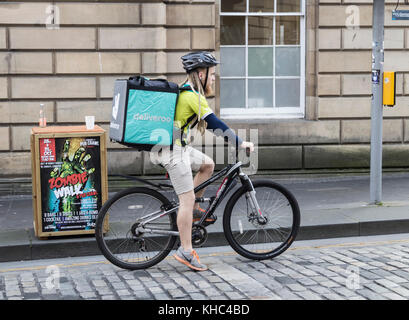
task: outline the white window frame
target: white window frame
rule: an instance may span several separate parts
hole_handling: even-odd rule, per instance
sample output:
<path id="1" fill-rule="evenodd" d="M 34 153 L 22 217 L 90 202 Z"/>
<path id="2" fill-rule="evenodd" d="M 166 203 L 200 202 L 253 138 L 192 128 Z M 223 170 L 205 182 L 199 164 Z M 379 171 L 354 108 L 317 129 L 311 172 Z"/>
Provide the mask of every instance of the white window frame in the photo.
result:
<path id="1" fill-rule="evenodd" d="M 246 0 L 247 12 L 221 12 L 221 5 L 219 13 L 220 17 L 225 16 L 245 16 L 245 45 L 220 45 L 220 48 L 232 48 L 236 47 L 245 48 L 245 108 L 224 108 L 220 104 L 220 114 L 221 118 L 226 119 L 276 119 L 305 118 L 305 59 L 306 55 L 305 48 L 305 33 L 306 29 L 305 22 L 305 0 L 301 0 L 301 12 L 266 13 L 266 12 L 259 13 L 253 12 L 249 12 L 249 4 L 250 0 Z M 248 20 L 249 16 L 265 16 L 269 17 L 286 16 L 299 16 L 300 18 L 300 49 L 300 76 L 287 77 L 279 75 L 278 79 L 300 79 L 300 107 L 284 107 L 262 108 L 248 108 L 248 79 L 273 79 L 273 93 L 274 105 L 276 105 L 276 96 L 275 92 L 276 84 L 275 66 L 273 69 L 273 76 L 269 77 L 262 76 L 258 77 L 252 76 L 248 77 L 248 48 L 261 46 L 257 45 L 248 45 Z M 274 47 L 273 61 L 276 63 L 276 47 L 294 47 L 297 45 L 279 45 L 266 45 L 262 47 Z M 244 77 L 224 77 L 220 75 L 220 80 L 231 79 L 242 80 Z M 273 20 L 273 39 L 276 39 L 276 19 Z M 277 11 L 277 1 L 274 0 L 275 11 Z M 223 89 L 220 84 L 220 91 Z"/>

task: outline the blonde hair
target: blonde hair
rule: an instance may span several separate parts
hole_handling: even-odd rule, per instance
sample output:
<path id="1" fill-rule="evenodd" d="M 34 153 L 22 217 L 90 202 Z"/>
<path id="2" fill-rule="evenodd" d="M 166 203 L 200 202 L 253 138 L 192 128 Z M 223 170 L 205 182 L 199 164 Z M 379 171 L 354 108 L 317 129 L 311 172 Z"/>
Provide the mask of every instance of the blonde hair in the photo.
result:
<path id="1" fill-rule="evenodd" d="M 198 72 L 191 72 L 187 74 L 187 78 L 186 79 L 181 85 L 183 85 L 187 83 L 191 84 L 191 87 L 194 93 L 198 95 L 199 103 L 198 121 L 197 128 L 201 134 L 203 136 L 205 132 L 207 125 L 206 121 L 204 121 L 200 118 L 201 106 L 201 97 L 204 97 L 209 95 L 213 92 L 209 92 L 208 88 L 203 88 L 203 86 L 199 77 Z M 201 69 L 196 70 L 200 72 Z"/>

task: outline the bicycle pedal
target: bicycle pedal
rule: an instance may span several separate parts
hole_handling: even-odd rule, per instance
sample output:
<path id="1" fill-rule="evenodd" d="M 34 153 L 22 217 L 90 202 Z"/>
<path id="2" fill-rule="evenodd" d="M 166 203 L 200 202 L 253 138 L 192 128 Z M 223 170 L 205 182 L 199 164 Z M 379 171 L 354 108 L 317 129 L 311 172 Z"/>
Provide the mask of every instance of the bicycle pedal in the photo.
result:
<path id="1" fill-rule="evenodd" d="M 217 220 L 217 216 L 213 215 L 212 214 L 209 218 L 215 219 L 212 221 L 204 221 L 203 224 L 204 226 L 208 226 L 215 223 Z"/>

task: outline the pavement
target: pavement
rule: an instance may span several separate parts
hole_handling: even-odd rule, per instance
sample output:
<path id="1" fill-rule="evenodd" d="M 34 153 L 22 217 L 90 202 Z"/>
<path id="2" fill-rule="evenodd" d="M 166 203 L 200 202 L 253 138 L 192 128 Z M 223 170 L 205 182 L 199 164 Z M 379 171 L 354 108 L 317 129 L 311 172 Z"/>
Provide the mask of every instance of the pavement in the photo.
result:
<path id="1" fill-rule="evenodd" d="M 293 172 L 289 171 L 265 173 L 251 177 L 255 179 L 268 177 L 288 188 L 295 196 L 299 203 L 301 214 L 301 226 L 296 241 L 305 240 L 322 239 L 404 233 L 409 233 L 409 172 L 393 170 L 384 172 L 382 184 L 382 205 L 376 205 L 370 204 L 370 193 L 369 172 L 356 170 L 358 171 L 306 172 Z M 54 237 L 43 240 L 39 239 L 34 235 L 31 187 L 30 178 L 1 178 L 0 183 L 0 262 L 60 258 L 97 255 L 100 253 L 93 235 Z M 209 238 L 204 247 L 219 246 L 227 244 L 222 233 L 222 216 L 226 198 L 216 213 L 220 220 L 213 225 L 208 227 Z M 123 181 L 115 177 L 109 177 L 109 195 L 127 186 L 138 184 L 134 182 Z M 208 192 L 214 194 L 219 185 L 215 184 L 207 189 L 205 196 Z M 163 176 L 150 176 L 151 181 L 162 182 Z M 164 194 L 171 199 L 177 196 L 170 190 Z"/>
<path id="2" fill-rule="evenodd" d="M 193 272 L 170 256 L 151 268 L 140 270 L 124 270 L 110 263 L 101 255 L 91 256 L 6 262 L 0 263 L 0 300 L 132 300 L 131 308 L 135 308 L 135 303 L 143 302 L 144 315 L 151 319 L 161 319 L 160 315 L 164 315 L 163 319 L 172 319 L 172 313 L 165 307 L 189 307 L 194 319 L 204 319 L 208 315 L 217 319 L 217 314 L 230 313 L 224 309 L 230 305 L 222 300 L 234 300 L 233 305 L 248 306 L 242 315 L 237 311 L 233 319 L 242 319 L 244 314 L 250 319 L 271 309 L 271 303 L 263 300 L 409 300 L 409 234 L 391 234 L 378 236 L 337 238 L 316 240 L 296 241 L 291 248 L 281 255 L 273 259 L 258 261 L 249 260 L 234 253 L 230 247 L 202 248 L 198 249 L 201 261 L 209 267 L 208 271 Z M 176 319 L 190 318 L 186 312 Z M 158 300 L 153 303 L 147 300 Z"/>

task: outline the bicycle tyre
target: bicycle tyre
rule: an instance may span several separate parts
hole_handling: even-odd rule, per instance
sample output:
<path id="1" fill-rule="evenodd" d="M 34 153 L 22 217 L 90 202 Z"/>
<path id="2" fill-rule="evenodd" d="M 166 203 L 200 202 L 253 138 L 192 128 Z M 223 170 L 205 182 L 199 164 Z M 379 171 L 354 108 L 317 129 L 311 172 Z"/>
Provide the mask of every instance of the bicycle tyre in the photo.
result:
<path id="1" fill-rule="evenodd" d="M 137 218 L 137 214 L 145 215 L 160 210 L 160 206 L 166 206 L 170 205 L 170 201 L 160 193 L 155 190 L 143 187 L 134 187 L 118 192 L 104 203 L 98 214 L 96 221 L 95 234 L 96 239 L 99 249 L 108 261 L 121 268 L 130 270 L 145 269 L 150 267 L 158 263 L 166 257 L 173 248 L 178 236 L 173 235 L 168 235 L 156 238 L 149 236 L 136 237 L 132 235 L 131 228 L 134 224 Z M 139 253 L 148 257 L 147 252 L 151 252 L 156 255 L 150 258 L 122 259 L 122 255 L 130 255 L 138 252 L 120 252 L 120 249 L 127 240 L 125 250 L 136 250 L 139 245 Z M 169 226 L 165 230 L 177 231 L 176 218 L 176 213 L 173 212 L 164 216 L 162 221 L 168 221 Z M 143 252 L 141 243 L 145 243 L 145 250 L 148 242 L 150 250 L 156 243 L 158 246 L 158 250 Z M 113 237 L 123 230 L 126 234 L 114 239 Z M 117 253 L 113 252 L 111 246 L 119 244 Z M 109 223 L 109 231 L 104 232 L 104 224 Z M 144 207 L 147 207 L 148 212 L 143 212 Z M 163 246 L 157 241 L 163 242 Z M 117 206 L 120 210 L 115 210 Z M 149 208 L 152 203 L 152 209 Z"/>
<path id="2" fill-rule="evenodd" d="M 289 248 L 296 237 L 300 226 L 300 210 L 297 201 L 290 191 L 281 185 L 267 179 L 261 179 L 253 182 L 257 200 L 263 213 L 269 220 L 264 226 L 258 223 L 256 214 L 245 212 L 247 216 L 240 217 L 240 207 L 236 205 L 245 197 L 247 190 L 244 185 L 234 193 L 228 201 L 225 208 L 223 219 L 223 226 L 226 239 L 233 249 L 239 254 L 249 259 L 256 260 L 262 260 L 274 258 L 282 253 Z M 278 207 L 279 213 L 288 218 L 289 221 L 286 226 L 281 226 L 276 220 L 272 219 L 276 216 L 281 217 L 275 213 L 270 215 L 260 197 L 273 200 L 275 204 L 279 204 L 284 203 L 283 208 Z M 246 236 L 249 236 L 249 240 L 254 239 L 254 243 L 244 243 Z M 263 189 L 267 190 L 267 196 L 261 196 L 259 192 Z M 267 227 L 274 223 L 280 227 L 268 229 Z M 262 238 L 258 231 L 264 230 L 264 240 Z M 275 247 L 270 250 L 270 242 Z M 258 248 L 264 246 L 268 248 L 262 250 Z M 250 246 L 254 246 L 254 250 L 249 249 Z M 248 203 L 249 199 L 245 199 L 248 208 Z M 256 243 L 257 238 L 261 240 Z M 274 241 L 278 237 L 279 241 Z M 272 230 L 270 235 L 268 233 Z"/>

